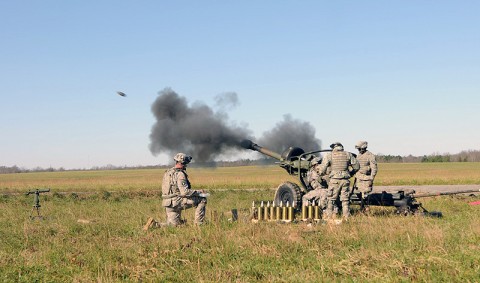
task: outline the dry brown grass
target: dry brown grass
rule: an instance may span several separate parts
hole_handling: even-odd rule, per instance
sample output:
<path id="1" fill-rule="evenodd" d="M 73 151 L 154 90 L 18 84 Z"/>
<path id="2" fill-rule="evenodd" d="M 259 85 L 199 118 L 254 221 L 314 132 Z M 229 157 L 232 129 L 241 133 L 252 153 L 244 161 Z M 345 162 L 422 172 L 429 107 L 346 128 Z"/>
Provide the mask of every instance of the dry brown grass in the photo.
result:
<path id="1" fill-rule="evenodd" d="M 374 208 L 369 215 L 355 214 L 350 221 L 339 225 L 321 224 L 309 226 L 304 223 L 279 224 L 273 223 L 228 222 L 224 218 L 201 227 L 190 226 L 142 231 L 142 227 L 149 215 L 161 220 L 165 217 L 158 195 L 137 193 L 144 190 L 158 191 L 163 170 L 127 170 L 119 171 L 35 173 L 0 175 L 1 190 L 23 192 L 26 188 L 51 187 L 53 193 L 42 195 L 42 214 L 48 217 L 43 221 L 32 221 L 27 218 L 33 201 L 31 196 L 17 195 L 2 195 L 0 199 L 0 280 L 7 282 L 87 282 L 150 281 L 173 282 L 197 280 L 202 282 L 317 282 L 321 281 L 374 282 L 477 282 L 480 274 L 480 220 L 478 206 L 470 206 L 466 204 L 479 198 L 450 196 L 421 199 L 426 209 L 443 211 L 444 218 L 404 217 L 394 215 L 390 208 Z M 248 210 L 253 200 L 273 199 L 272 189 L 285 180 L 294 180 L 280 168 L 271 166 L 206 169 L 189 168 L 193 186 L 212 190 L 207 209 L 222 212 L 235 208 Z M 479 163 L 450 164 L 381 164 L 377 185 L 408 183 L 429 184 L 437 177 L 445 184 L 460 179 L 467 183 L 477 183 L 480 173 Z M 183 215 L 191 222 L 194 212 L 188 209 Z M 77 190 L 95 192 L 87 195 L 72 194 Z M 67 194 L 55 194 L 54 191 L 67 191 Z M 242 190 L 246 188 L 257 188 L 260 190 Z M 107 190 L 118 191 L 110 194 Z"/>
<path id="2" fill-rule="evenodd" d="M 0 174 L 0 192 L 6 192 L 23 191 L 31 188 L 48 187 L 58 191 L 74 192 L 103 191 L 138 191 L 159 190 L 164 169 L 148 169 L 146 170 L 121 170 L 99 171 L 77 171 L 55 172 L 11 174 Z M 375 181 L 375 185 L 413 185 L 480 184 L 480 162 L 478 163 L 415 163 L 387 164 L 383 163 L 379 165 L 379 172 Z M 284 170 L 277 166 L 246 166 L 244 167 L 197 168 L 188 168 L 191 180 L 195 187 L 211 190 L 224 189 L 270 189 L 275 188 L 284 181 L 298 181 L 297 177 L 288 175 Z"/>

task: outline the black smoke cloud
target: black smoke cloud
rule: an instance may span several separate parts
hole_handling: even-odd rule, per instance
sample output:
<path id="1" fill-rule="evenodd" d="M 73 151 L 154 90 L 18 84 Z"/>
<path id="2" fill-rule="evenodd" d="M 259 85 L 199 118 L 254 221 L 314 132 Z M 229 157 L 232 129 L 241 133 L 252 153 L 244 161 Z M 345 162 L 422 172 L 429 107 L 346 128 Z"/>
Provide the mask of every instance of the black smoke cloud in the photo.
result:
<path id="1" fill-rule="evenodd" d="M 276 152 L 280 153 L 289 147 L 292 146 L 300 147 L 306 151 L 310 151 L 319 150 L 321 145 L 321 141 L 315 137 L 315 128 L 310 123 L 301 121 L 297 119 L 293 119 L 290 114 L 286 114 L 283 121 L 277 123 L 273 129 L 264 133 L 262 137 L 258 140 L 258 144 Z"/>
<path id="2" fill-rule="evenodd" d="M 236 107 L 239 103 L 237 94 L 232 92 L 221 94 L 215 98 L 216 106 L 222 110 L 216 112 L 206 105 L 198 102 L 189 107 L 186 97 L 182 97 L 169 88 L 159 91 L 159 95 L 152 105 L 151 109 L 156 121 L 152 128 L 150 136 L 150 151 L 155 155 L 162 153 L 173 155 L 177 152 L 184 152 L 193 156 L 195 161 L 200 162 L 212 161 L 218 156 L 238 153 L 238 150 L 245 150 L 238 145 L 242 139 L 251 139 L 255 142 L 250 130 L 245 126 L 240 126 L 229 124 L 226 110 Z M 272 130 L 266 132 L 256 143 L 279 153 L 291 146 L 296 146 L 308 151 L 320 149 L 320 140 L 315 137 L 315 129 L 309 123 L 294 119 L 289 115 L 285 115 L 283 121 L 279 122 Z"/>
<path id="3" fill-rule="evenodd" d="M 152 112 L 156 118 L 156 122 L 153 126 L 150 136 L 150 151 L 155 155 L 162 153 L 168 153 L 172 155 L 177 152 L 184 152 L 193 156 L 196 161 L 203 162 L 212 161 L 218 156 L 224 154 L 228 154 L 240 148 L 239 141 L 247 137 L 251 137 L 250 131 L 245 127 L 237 126 L 228 124 L 228 115 L 224 112 L 215 112 L 209 107 L 201 103 L 196 103 L 190 107 L 185 98 L 180 96 L 169 88 L 159 91 L 159 95 L 151 107 Z M 224 105 L 235 105 L 238 101 L 236 94 L 229 93 L 222 98 L 217 98 L 217 103 Z"/>

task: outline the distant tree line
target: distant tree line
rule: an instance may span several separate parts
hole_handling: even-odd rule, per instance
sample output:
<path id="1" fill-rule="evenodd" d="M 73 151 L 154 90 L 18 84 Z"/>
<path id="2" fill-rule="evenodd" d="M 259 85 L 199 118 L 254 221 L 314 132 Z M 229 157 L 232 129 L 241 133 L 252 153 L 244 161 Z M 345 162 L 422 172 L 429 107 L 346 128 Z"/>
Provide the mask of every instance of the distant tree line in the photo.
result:
<path id="1" fill-rule="evenodd" d="M 4 166 L 0 166 L 0 174 L 17 173 L 39 172 L 50 172 L 61 171 L 65 171 L 64 167 L 56 168 L 51 167 L 47 168 L 37 167 L 30 169 L 22 168 L 15 165 L 10 167 Z"/>
<path id="2" fill-rule="evenodd" d="M 377 157 L 377 161 L 380 163 L 410 163 L 433 162 L 480 162 L 480 150 L 466 150 L 456 154 L 451 154 L 447 153 L 443 154 L 435 153 L 430 155 L 418 156 L 414 156 L 410 155 L 406 156 L 394 155 L 383 155 L 379 154 Z"/>
<path id="3" fill-rule="evenodd" d="M 443 154 L 435 153 L 430 155 L 418 156 L 409 155 L 407 156 L 377 154 L 377 161 L 380 163 L 411 163 L 434 162 L 480 162 L 480 150 L 468 150 L 455 154 L 451 154 L 447 153 Z M 204 163 L 196 162 L 191 163 L 188 167 L 225 167 L 248 166 L 254 166 L 259 165 L 261 166 L 275 164 L 276 160 L 269 158 L 261 158 L 259 159 L 243 159 L 232 161 L 227 161 L 205 162 Z M 95 166 L 88 169 L 71 169 L 71 171 L 119 170 L 142 169 L 155 169 L 168 168 L 172 165 L 150 165 L 144 166 L 140 165 L 134 166 L 117 166 L 109 164 L 105 166 Z M 15 165 L 10 167 L 6 166 L 0 166 L 0 174 L 37 172 L 53 172 L 68 171 L 62 167 L 58 168 L 45 168 L 37 167 L 30 169 L 22 168 Z"/>
<path id="4" fill-rule="evenodd" d="M 62 167 L 58 168 L 58 169 L 50 167 L 48 168 L 37 167 L 30 169 L 23 168 L 16 165 L 10 167 L 6 166 L 0 166 L 0 174 L 18 173 L 41 172 L 50 172 L 73 171 L 86 171 L 109 170 L 120 170 L 143 169 L 164 169 L 169 168 L 173 165 L 156 165 L 118 166 L 110 164 L 103 166 L 94 166 L 88 169 L 83 168 L 75 169 L 66 169 Z M 252 160 L 250 159 L 244 159 L 232 161 L 199 162 L 194 162 L 188 165 L 190 167 L 228 167 L 256 165 L 265 165 L 274 164 L 276 160 L 264 158 Z"/>

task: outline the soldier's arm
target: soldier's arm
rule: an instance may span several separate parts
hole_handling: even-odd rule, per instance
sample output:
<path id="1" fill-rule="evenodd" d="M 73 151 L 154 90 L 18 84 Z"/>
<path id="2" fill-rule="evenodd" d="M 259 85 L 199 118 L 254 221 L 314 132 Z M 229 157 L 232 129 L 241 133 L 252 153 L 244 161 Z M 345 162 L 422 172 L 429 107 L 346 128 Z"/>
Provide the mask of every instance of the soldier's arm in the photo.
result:
<path id="1" fill-rule="evenodd" d="M 378 171 L 377 163 L 376 158 L 377 157 L 373 154 L 371 154 L 371 157 L 369 162 L 370 164 L 371 170 L 371 174 L 372 180 L 374 179 Z"/>
<path id="2" fill-rule="evenodd" d="M 327 155 L 322 161 L 321 164 L 316 166 L 316 170 L 319 175 L 324 175 L 326 172 L 331 159 L 331 155 Z"/>
<path id="3" fill-rule="evenodd" d="M 310 184 L 313 189 L 315 189 L 319 187 L 320 185 L 320 175 L 317 170 L 318 170 L 319 165 L 317 164 L 312 169 L 310 177 Z"/>
<path id="4" fill-rule="evenodd" d="M 350 154 L 350 164 L 354 172 L 353 171 L 354 175 L 360 168 L 360 166 L 358 160 L 352 155 L 354 154 Z"/>
<path id="5" fill-rule="evenodd" d="M 183 171 L 180 171 L 176 174 L 178 174 L 177 181 L 177 185 L 180 191 L 180 195 L 183 197 L 188 197 L 193 195 L 197 192 L 196 191 L 191 189 L 190 183 L 186 175 Z"/>

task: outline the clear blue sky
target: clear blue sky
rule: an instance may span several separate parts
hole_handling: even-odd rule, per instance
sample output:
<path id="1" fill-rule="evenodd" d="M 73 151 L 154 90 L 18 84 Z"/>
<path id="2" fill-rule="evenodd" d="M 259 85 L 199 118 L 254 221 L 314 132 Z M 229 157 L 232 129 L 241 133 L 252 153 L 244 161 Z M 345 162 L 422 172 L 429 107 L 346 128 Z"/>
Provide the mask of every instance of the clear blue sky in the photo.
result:
<path id="1" fill-rule="evenodd" d="M 240 104 L 228 114 L 230 123 L 247 124 L 257 137 L 274 127 L 286 114 L 312 124 L 324 145 L 340 140 L 350 152 L 358 140 L 368 140 L 371 152 L 396 155 L 444 153 L 480 148 L 480 1 L 142 1 L 47 1 L 0 1 L 0 166 L 85 168 L 107 165 L 144 165 L 169 163 L 171 156 L 153 156 L 148 149 L 150 131 L 155 121 L 150 108 L 160 90 L 169 87 L 192 103 L 198 100 L 213 106 L 215 95 L 226 92 L 237 92 Z M 126 92 L 126 99 L 117 95 L 116 91 Z"/>

